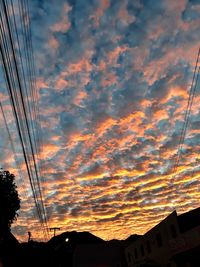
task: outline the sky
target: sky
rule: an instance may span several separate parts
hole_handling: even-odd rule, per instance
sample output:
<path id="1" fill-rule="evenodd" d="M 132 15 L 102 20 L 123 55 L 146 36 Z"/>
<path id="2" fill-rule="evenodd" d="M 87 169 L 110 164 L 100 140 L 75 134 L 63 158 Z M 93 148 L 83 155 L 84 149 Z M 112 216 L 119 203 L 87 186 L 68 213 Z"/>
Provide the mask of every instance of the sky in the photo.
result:
<path id="1" fill-rule="evenodd" d="M 174 167 L 179 149 L 179 144 L 197 55 L 200 44 L 200 0 L 165 0 L 161 1 L 149 0 L 33 0 L 29 3 L 33 46 L 36 74 L 36 81 L 39 98 L 38 102 L 43 145 L 39 157 L 42 175 L 41 180 L 44 199 L 50 228 L 56 226 L 61 228 L 60 233 L 66 231 L 88 231 L 106 240 L 115 238 L 123 239 L 132 234 L 143 234 L 176 209 L 179 214 L 198 207 L 200 202 L 200 154 L 200 87 L 198 83 L 192 105 L 184 142 L 180 154 L 180 160 L 175 173 Z M 12 226 L 13 233 L 21 240 L 27 240 L 27 231 L 31 231 L 34 239 L 40 239 L 42 235 L 37 220 L 27 175 L 20 179 L 16 168 L 15 159 L 11 150 L 2 115 L 0 113 L 1 151 L 0 160 L 2 167 L 15 173 L 21 201 L 21 208 L 18 219 Z M 17 135 L 12 127 L 13 118 L 5 90 L 0 93 L 2 105 L 7 112 L 9 126 L 13 135 Z"/>

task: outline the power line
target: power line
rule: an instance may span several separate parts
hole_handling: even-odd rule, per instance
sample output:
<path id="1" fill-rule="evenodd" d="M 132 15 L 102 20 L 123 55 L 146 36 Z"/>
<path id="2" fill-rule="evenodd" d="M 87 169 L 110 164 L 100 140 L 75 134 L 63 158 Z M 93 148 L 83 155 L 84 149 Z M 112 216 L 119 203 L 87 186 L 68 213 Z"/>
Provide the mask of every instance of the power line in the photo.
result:
<path id="1" fill-rule="evenodd" d="M 177 170 L 177 169 L 179 165 L 181 154 L 183 144 L 184 144 L 187 127 L 188 127 L 189 119 L 194 98 L 198 82 L 200 67 L 198 67 L 200 56 L 200 48 L 199 48 L 196 60 L 195 68 L 194 71 L 191 85 L 190 89 L 189 96 L 185 113 L 183 126 L 181 130 L 181 133 L 178 146 L 178 151 L 176 156 L 174 165 L 173 169 L 173 173 L 176 174 Z"/>
<path id="2" fill-rule="evenodd" d="M 17 30 L 16 21 L 12 1 L 10 1 L 8 6 L 8 1 L 2 0 L 1 3 L 1 9 L 0 20 L 1 24 L 0 31 L 0 51 L 4 75 L 10 99 L 12 109 L 15 120 L 24 158 L 29 179 L 38 215 L 43 228 L 44 235 L 48 234 L 48 224 L 45 206 L 44 204 L 40 182 L 38 162 L 35 155 L 38 153 L 34 124 L 34 120 L 36 120 L 36 111 L 34 99 L 34 89 L 32 79 L 33 79 L 32 70 L 33 63 L 28 64 L 31 62 L 28 50 L 31 49 L 27 42 L 27 30 L 24 23 L 23 35 L 24 34 L 23 42 L 25 53 L 26 70 L 28 75 L 28 82 L 25 76 L 25 67 L 23 61 L 20 44 L 19 37 Z M 24 10 L 24 1 L 19 2 L 19 9 Z M 32 98 L 32 102 L 30 104 L 29 93 Z M 31 42 L 30 37 L 28 42 Z M 17 51 L 19 55 L 16 54 Z M 27 9 L 27 2 L 26 7 Z"/>
<path id="3" fill-rule="evenodd" d="M 16 165 L 20 179 L 24 184 L 25 182 L 25 178 L 24 180 L 23 174 L 21 168 L 21 166 L 18 160 L 17 153 L 15 149 L 15 147 L 13 139 L 10 132 L 8 124 L 4 110 L 2 105 L 0 101 L 0 109 L 3 116 L 3 120 L 6 128 L 7 134 L 8 132 L 8 136 L 10 143 L 11 147 L 14 157 L 16 164 Z M 25 197 L 28 200 L 28 196 L 26 188 L 24 191 Z M 29 208 L 32 208 L 31 203 L 28 201 L 28 204 Z M 35 219 L 36 219 L 35 215 L 34 218 Z"/>

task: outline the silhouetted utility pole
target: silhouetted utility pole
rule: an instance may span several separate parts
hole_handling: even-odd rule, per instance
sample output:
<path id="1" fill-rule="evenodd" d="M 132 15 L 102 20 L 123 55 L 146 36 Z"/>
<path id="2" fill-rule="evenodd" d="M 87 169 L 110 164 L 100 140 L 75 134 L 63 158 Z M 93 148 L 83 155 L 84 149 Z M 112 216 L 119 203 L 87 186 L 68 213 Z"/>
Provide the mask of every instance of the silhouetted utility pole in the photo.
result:
<path id="1" fill-rule="evenodd" d="M 54 231 L 54 238 L 56 234 L 56 230 L 60 230 L 60 228 L 56 227 L 52 227 L 54 228 L 50 228 L 50 231 Z"/>
<path id="2" fill-rule="evenodd" d="M 28 235 L 28 242 L 32 241 L 31 240 L 31 232 L 29 230 Z"/>

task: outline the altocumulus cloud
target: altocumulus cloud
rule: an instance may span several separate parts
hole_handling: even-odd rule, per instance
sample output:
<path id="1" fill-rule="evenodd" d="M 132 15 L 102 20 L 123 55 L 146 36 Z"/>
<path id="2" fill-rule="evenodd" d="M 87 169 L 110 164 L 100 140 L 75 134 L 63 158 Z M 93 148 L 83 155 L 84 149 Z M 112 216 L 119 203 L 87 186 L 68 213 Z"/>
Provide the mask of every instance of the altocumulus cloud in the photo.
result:
<path id="1" fill-rule="evenodd" d="M 133 233 L 142 234 L 176 208 L 179 213 L 184 212 L 199 205 L 199 169 L 198 165 L 199 141 L 199 86 L 195 96 L 185 140 L 176 176 L 173 172 L 174 160 L 176 156 L 193 72 L 199 46 L 200 2 L 184 0 L 178 1 L 127 0 L 119 1 L 111 0 L 93 1 L 85 0 L 55 1 L 35 1 L 30 2 L 31 27 L 37 75 L 37 84 L 39 92 L 39 103 L 41 115 L 42 136 L 45 136 L 43 150 L 40 156 L 43 175 L 44 194 L 50 225 L 59 225 L 63 230 L 88 230 L 106 239 L 124 238 Z M 34 207 L 22 204 L 22 210 L 18 221 L 13 231 L 18 232 L 18 236 L 23 239 L 25 234 L 27 213 L 34 213 Z M 7 138 L 6 133 L 2 135 L 1 147 L 5 150 L 4 166 L 14 168 L 14 161 L 6 148 Z M 22 197 L 22 203 L 26 203 L 26 195 L 31 202 L 31 193 L 27 182 L 28 195 L 23 193 L 23 189 L 19 184 L 19 191 Z M 37 235 L 38 228 L 36 220 L 30 218 L 33 222 L 33 235 Z M 1 129 L 3 124 L 1 117 Z"/>

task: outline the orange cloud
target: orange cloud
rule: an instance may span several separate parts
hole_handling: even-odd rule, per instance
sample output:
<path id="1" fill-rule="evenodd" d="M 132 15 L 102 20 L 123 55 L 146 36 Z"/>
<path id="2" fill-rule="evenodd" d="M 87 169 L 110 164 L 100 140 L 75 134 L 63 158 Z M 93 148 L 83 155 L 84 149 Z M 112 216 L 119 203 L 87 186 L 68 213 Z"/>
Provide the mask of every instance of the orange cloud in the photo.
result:
<path id="1" fill-rule="evenodd" d="M 103 15 L 106 10 L 110 5 L 110 1 L 108 0 L 103 0 L 99 2 L 100 5 L 95 12 L 95 13 L 89 18 L 94 19 L 95 25 L 97 27 L 98 27 L 100 23 L 100 19 Z"/>
<path id="2" fill-rule="evenodd" d="M 112 65 L 116 65 L 117 63 L 118 58 L 120 54 L 128 50 L 129 48 L 126 46 L 117 46 L 116 48 L 107 54 L 107 56 L 108 64 Z"/>
<path id="3" fill-rule="evenodd" d="M 96 129 L 96 131 L 98 135 L 98 137 L 102 137 L 105 133 L 115 125 L 116 125 L 117 121 L 116 120 L 112 118 L 109 118 L 99 124 Z"/>
<path id="4" fill-rule="evenodd" d="M 48 83 L 44 80 L 45 79 L 41 77 L 36 80 L 36 84 L 38 89 L 44 88 L 48 88 L 49 87 Z"/>
<path id="5" fill-rule="evenodd" d="M 74 63 L 70 63 L 68 66 L 68 70 L 67 70 L 70 75 L 73 74 L 75 74 L 81 72 L 90 72 L 92 70 L 92 66 L 89 60 L 90 59 L 85 58 L 81 58 L 80 60 Z"/>
<path id="6" fill-rule="evenodd" d="M 127 9 L 127 5 L 128 3 L 127 1 L 123 1 L 119 11 L 118 14 L 119 19 L 124 23 L 127 25 L 133 23 L 136 19 L 135 17 L 130 15 Z"/>
<path id="7" fill-rule="evenodd" d="M 166 73 L 166 69 L 171 65 L 176 65 L 178 62 L 180 58 L 184 58 L 191 66 L 195 66 L 195 61 L 196 61 L 195 57 L 199 48 L 199 43 L 195 43 L 191 45 L 185 44 L 181 47 L 170 49 L 169 47 L 164 56 L 160 58 L 150 62 L 147 66 L 144 66 L 144 75 L 145 79 L 148 83 L 150 86 L 154 84 L 154 82 L 160 79 L 165 77 Z"/>
<path id="8" fill-rule="evenodd" d="M 56 38 L 52 35 L 49 39 L 48 44 L 51 48 L 53 50 L 57 50 L 59 46 L 59 43 Z"/>
<path id="9" fill-rule="evenodd" d="M 165 119 L 168 119 L 169 117 L 167 110 L 158 110 L 156 111 L 155 111 L 153 115 L 153 119 L 157 121 Z"/>
<path id="10" fill-rule="evenodd" d="M 73 101 L 74 104 L 78 106 L 81 106 L 82 101 L 86 99 L 88 95 L 87 94 L 85 91 L 80 91 L 75 97 Z"/>
<path id="11" fill-rule="evenodd" d="M 101 82 L 101 86 L 104 87 L 110 86 L 117 83 L 117 76 L 113 73 L 107 73 L 102 77 Z"/>
<path id="12" fill-rule="evenodd" d="M 71 26 L 71 24 L 68 19 L 68 15 L 69 11 L 71 11 L 72 8 L 67 4 L 65 3 L 63 7 L 62 12 L 61 20 L 53 25 L 51 26 L 51 30 L 54 32 L 60 32 L 64 33 L 68 31 Z"/>
<path id="13" fill-rule="evenodd" d="M 56 153 L 60 151 L 61 147 L 60 149 L 60 146 L 53 144 L 44 144 L 43 146 L 43 150 L 40 155 L 40 158 L 44 160 L 45 159 L 52 158 Z"/>
<path id="14" fill-rule="evenodd" d="M 61 78 L 57 80 L 55 84 L 55 88 L 59 90 L 63 90 L 65 88 L 69 85 L 69 82 L 62 78 Z"/>

